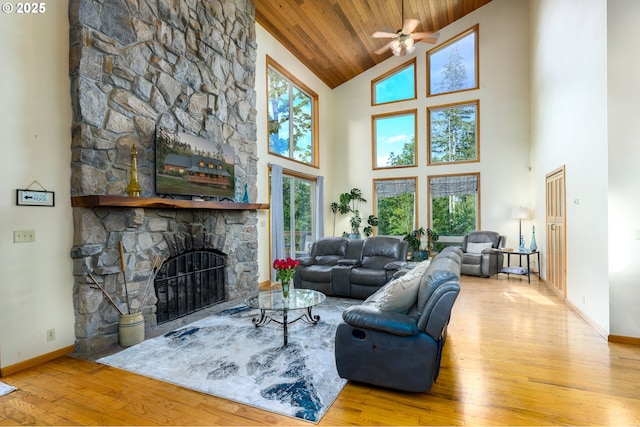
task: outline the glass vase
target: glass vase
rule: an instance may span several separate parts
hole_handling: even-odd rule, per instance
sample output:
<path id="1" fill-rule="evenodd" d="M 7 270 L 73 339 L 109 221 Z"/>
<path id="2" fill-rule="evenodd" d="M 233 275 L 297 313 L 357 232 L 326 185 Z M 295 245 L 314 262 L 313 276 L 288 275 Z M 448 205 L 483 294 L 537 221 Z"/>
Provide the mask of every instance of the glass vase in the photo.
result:
<path id="1" fill-rule="evenodd" d="M 289 281 L 282 281 L 282 288 L 283 298 L 285 298 L 285 299 L 289 297 L 290 283 Z"/>

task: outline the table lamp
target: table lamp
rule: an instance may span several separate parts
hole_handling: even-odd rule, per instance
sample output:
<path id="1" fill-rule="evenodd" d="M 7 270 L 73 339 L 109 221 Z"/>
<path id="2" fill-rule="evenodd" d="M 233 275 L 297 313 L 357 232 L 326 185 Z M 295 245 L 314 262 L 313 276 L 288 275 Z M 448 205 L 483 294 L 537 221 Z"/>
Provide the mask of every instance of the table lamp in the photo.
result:
<path id="1" fill-rule="evenodd" d="M 529 210 L 524 207 L 513 207 L 511 214 L 511 219 L 519 219 L 519 251 L 522 252 L 525 250 L 524 237 L 522 233 L 522 220 L 529 219 Z"/>

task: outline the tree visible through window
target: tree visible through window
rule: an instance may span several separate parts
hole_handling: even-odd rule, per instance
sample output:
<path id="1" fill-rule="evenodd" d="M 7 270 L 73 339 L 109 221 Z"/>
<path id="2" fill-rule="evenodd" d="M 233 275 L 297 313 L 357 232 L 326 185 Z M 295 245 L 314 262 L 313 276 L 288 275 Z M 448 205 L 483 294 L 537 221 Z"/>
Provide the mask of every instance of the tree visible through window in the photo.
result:
<path id="1" fill-rule="evenodd" d="M 373 169 L 406 166 L 416 166 L 416 149 L 415 145 L 416 135 L 416 110 L 410 110 L 387 114 L 376 115 L 372 116 L 373 138 Z"/>
<path id="2" fill-rule="evenodd" d="M 374 189 L 376 212 L 378 219 L 377 235 L 400 236 L 405 235 L 415 228 L 416 220 L 416 178 L 404 178 L 400 179 L 384 179 L 374 180 Z"/>
<path id="3" fill-rule="evenodd" d="M 315 181 L 288 175 L 283 175 L 283 202 L 284 224 L 285 250 L 286 256 L 293 258 L 305 252 L 307 243 L 311 242 L 314 235 L 314 207 Z"/>
<path id="4" fill-rule="evenodd" d="M 317 95 L 290 75 L 273 60 L 267 57 L 268 67 L 268 117 L 269 153 L 281 156 L 317 167 L 317 138 L 316 134 L 317 112 Z"/>
<path id="5" fill-rule="evenodd" d="M 427 53 L 428 91 L 427 96 L 431 96 L 460 91 L 476 89 L 479 87 L 478 82 L 478 25 L 470 29 L 432 50 Z"/>
<path id="6" fill-rule="evenodd" d="M 428 188 L 430 204 L 431 222 L 431 229 L 440 236 L 448 236 L 461 237 L 474 230 L 479 229 L 479 174 L 432 176 L 428 178 Z"/>
<path id="7" fill-rule="evenodd" d="M 429 164 L 433 164 L 449 162 L 457 162 L 478 161 L 477 126 L 479 101 L 432 108 L 428 108 L 429 144 Z"/>

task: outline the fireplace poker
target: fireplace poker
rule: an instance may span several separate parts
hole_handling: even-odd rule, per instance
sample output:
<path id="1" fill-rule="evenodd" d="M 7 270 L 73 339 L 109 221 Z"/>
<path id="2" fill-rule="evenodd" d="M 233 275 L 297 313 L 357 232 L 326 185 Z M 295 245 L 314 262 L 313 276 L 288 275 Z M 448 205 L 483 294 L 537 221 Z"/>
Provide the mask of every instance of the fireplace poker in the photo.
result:
<path id="1" fill-rule="evenodd" d="M 149 277 L 145 286 L 142 298 L 140 301 L 140 305 L 139 309 L 141 310 L 142 306 L 148 294 L 150 287 L 151 282 L 154 280 L 158 273 L 160 268 L 164 262 L 164 258 L 160 258 L 160 256 L 156 255 L 152 264 L 151 273 Z"/>
<path id="2" fill-rule="evenodd" d="M 127 286 L 126 273 L 124 257 L 123 246 L 122 241 L 120 241 L 119 244 L 120 259 L 121 269 L 123 274 L 124 284 L 126 296 L 127 308 L 128 314 L 131 314 L 129 299 L 128 287 Z"/>
<path id="3" fill-rule="evenodd" d="M 124 315 L 124 314 L 121 309 L 117 306 L 113 300 L 109 295 L 102 287 L 94 278 L 91 274 L 88 274 L 88 276 L 91 280 L 100 290 L 108 300 L 114 307 L 119 313 L 120 315 Z"/>

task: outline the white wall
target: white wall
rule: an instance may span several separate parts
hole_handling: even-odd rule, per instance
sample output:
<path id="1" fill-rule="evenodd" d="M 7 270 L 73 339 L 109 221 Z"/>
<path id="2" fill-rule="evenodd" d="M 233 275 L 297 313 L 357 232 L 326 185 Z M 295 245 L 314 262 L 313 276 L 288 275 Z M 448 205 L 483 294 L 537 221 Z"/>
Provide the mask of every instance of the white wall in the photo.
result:
<path id="1" fill-rule="evenodd" d="M 337 144 L 334 162 L 335 181 L 337 185 L 326 193 L 331 200 L 337 200 L 339 194 L 357 186 L 362 190 L 366 199 L 371 200 L 373 178 L 418 177 L 418 225 L 427 227 L 427 176 L 454 173 L 481 172 L 481 229 L 499 231 L 507 235 L 507 246 L 518 246 L 518 222 L 510 219 L 511 207 L 516 206 L 531 206 L 529 170 L 528 1 L 495 0 L 440 31 L 439 44 L 444 42 L 479 23 L 480 89 L 449 95 L 426 98 L 426 51 L 434 46 L 418 42 L 415 54 L 417 58 L 418 100 L 372 107 L 370 96 L 371 80 L 408 60 L 410 56 L 389 59 L 335 89 L 333 117 L 333 141 Z M 427 166 L 426 107 L 476 99 L 480 99 L 480 163 Z M 418 167 L 372 171 L 371 115 L 412 108 L 418 108 Z M 348 230 L 348 218 L 344 217 L 339 230 Z M 361 211 L 367 215 L 372 208 L 369 202 Z M 523 231 L 528 241 L 532 233 Z M 531 222 L 526 225 L 530 231 Z"/>
<path id="2" fill-rule="evenodd" d="M 608 222 L 607 201 L 607 73 L 606 69 L 607 45 L 606 0 L 531 0 L 531 134 L 533 186 L 536 204 L 536 216 L 540 222 L 539 247 L 545 248 L 547 238 L 544 234 L 545 174 L 566 164 L 567 236 L 567 298 L 570 303 L 604 330 L 609 331 L 608 245 L 607 226 Z"/>
<path id="3" fill-rule="evenodd" d="M 72 297 L 73 278 L 70 254 L 73 232 L 69 190 L 70 174 L 71 105 L 68 72 L 69 53 L 68 1 L 46 1 L 46 12 L 40 15 L 0 14 L 0 55 L 2 62 L 0 69 L 0 116 L 2 120 L 2 142 L 3 152 L 0 158 L 2 177 L 0 181 L 0 215 L 2 222 L 0 235 L 0 367 L 4 367 L 72 345 L 75 339 Z M 24 189 L 35 180 L 55 194 L 55 207 L 16 207 L 16 189 Z M 36 230 L 36 243 L 13 243 L 13 230 Z M 46 342 L 46 331 L 54 327 L 56 332 L 56 341 Z"/>
<path id="4" fill-rule="evenodd" d="M 640 154 L 640 129 L 635 125 L 637 118 L 637 104 L 640 97 L 640 85 L 637 80 L 640 73 L 640 58 L 637 54 L 640 50 L 640 39 L 637 31 L 640 14 L 640 3 L 636 0 L 608 0 L 607 6 L 608 88 L 609 152 L 609 272 L 611 333 L 615 335 L 640 337 L 640 287 L 637 282 L 640 275 L 640 245 L 636 230 L 640 230 L 640 169 L 637 164 Z"/>
<path id="5" fill-rule="evenodd" d="M 258 202 L 269 202 L 268 163 L 279 164 L 285 169 L 293 170 L 311 176 L 324 176 L 324 182 L 325 188 L 330 188 L 334 185 L 333 162 L 333 143 L 331 131 L 332 127 L 333 91 L 278 42 L 260 25 L 256 23 L 256 33 L 258 48 L 256 64 L 257 131 L 258 153 Z M 266 58 L 267 54 L 269 56 L 317 94 L 319 101 L 319 168 L 311 167 L 276 156 L 268 154 L 267 109 L 267 81 Z M 269 254 L 269 211 L 260 211 L 258 216 L 260 281 L 266 281 L 270 279 L 271 265 Z M 330 222 L 328 206 L 330 202 L 325 191 L 325 200 L 323 204 L 326 208 L 325 231 L 330 233 Z"/>

